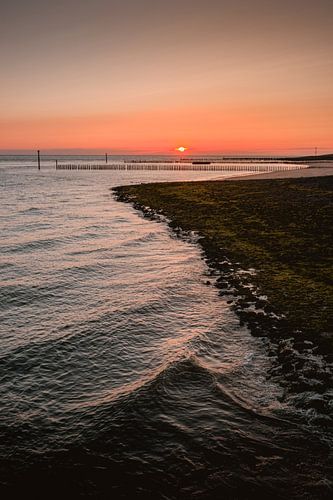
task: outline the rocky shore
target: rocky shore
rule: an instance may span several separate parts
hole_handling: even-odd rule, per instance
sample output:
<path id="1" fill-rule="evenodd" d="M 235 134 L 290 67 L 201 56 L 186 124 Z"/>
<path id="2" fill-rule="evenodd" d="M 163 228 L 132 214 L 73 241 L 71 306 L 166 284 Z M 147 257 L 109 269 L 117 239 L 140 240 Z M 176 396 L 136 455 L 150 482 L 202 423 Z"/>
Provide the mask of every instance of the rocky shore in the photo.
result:
<path id="1" fill-rule="evenodd" d="M 206 285 L 215 284 L 238 316 L 242 324 L 246 324 L 253 335 L 268 339 L 267 349 L 272 361 L 272 368 L 269 375 L 285 388 L 285 396 L 292 399 L 295 405 L 309 411 L 313 418 L 324 425 L 332 425 L 331 391 L 333 387 L 332 370 L 332 356 L 333 348 L 331 324 L 332 314 L 332 291 L 329 273 L 331 261 L 330 251 L 328 247 L 330 235 L 329 218 L 332 199 L 333 177 L 323 179 L 305 179 L 274 181 L 174 183 L 120 187 L 113 190 L 118 201 L 129 202 L 145 216 L 153 220 L 166 218 L 171 229 L 182 237 L 194 232 L 203 250 L 212 278 Z"/>

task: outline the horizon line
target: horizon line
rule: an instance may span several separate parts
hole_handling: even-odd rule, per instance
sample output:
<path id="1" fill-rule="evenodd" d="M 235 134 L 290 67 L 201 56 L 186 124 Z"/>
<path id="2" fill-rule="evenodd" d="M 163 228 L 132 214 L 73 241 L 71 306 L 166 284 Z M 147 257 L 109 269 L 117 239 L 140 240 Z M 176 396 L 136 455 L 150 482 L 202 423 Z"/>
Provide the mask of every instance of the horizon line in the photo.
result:
<path id="1" fill-rule="evenodd" d="M 180 153 L 173 149 L 167 151 L 163 150 L 144 150 L 134 149 L 118 150 L 106 148 L 99 148 L 95 149 L 85 148 L 40 148 L 39 152 L 45 156 L 52 156 L 56 154 L 65 156 L 76 155 L 103 155 L 107 154 L 111 156 L 134 155 L 148 155 L 179 156 Z M 182 156 L 213 155 L 239 155 L 270 154 L 278 155 L 284 152 L 295 152 L 295 154 L 302 151 L 314 156 L 322 154 L 328 154 L 325 152 L 333 152 L 333 147 L 326 147 L 307 146 L 303 147 L 294 147 L 266 148 L 247 150 L 197 150 L 190 148 L 185 152 L 180 155 Z M 33 155 L 37 154 L 38 148 L 34 149 L 30 148 L 5 149 L 0 149 L 0 156 L 7 156 L 16 155 L 18 156 Z"/>

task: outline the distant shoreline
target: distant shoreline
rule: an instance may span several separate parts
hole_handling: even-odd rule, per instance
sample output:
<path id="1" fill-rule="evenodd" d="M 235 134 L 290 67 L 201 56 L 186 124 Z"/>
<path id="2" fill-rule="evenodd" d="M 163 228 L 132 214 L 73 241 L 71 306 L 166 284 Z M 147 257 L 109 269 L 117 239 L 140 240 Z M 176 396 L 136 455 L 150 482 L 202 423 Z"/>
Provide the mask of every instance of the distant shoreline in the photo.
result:
<path id="1" fill-rule="evenodd" d="M 277 179 L 290 179 L 315 177 L 332 176 L 333 174 L 333 160 L 323 160 L 321 161 L 314 161 L 308 162 L 308 168 L 297 170 L 282 171 L 278 172 L 256 173 L 239 177 L 233 177 L 223 178 L 226 180 L 244 180 Z"/>
<path id="2" fill-rule="evenodd" d="M 105 150 L 96 152 L 87 150 L 74 152 L 72 151 L 65 152 L 64 150 L 40 150 L 41 156 L 48 158 L 88 157 L 104 158 L 106 153 L 111 157 L 171 157 L 179 159 L 183 158 L 187 159 L 191 157 L 196 158 L 218 158 L 222 160 L 259 161 L 269 161 L 274 160 L 288 162 L 320 162 L 333 161 L 333 154 L 324 154 L 315 156 L 311 155 L 305 156 L 265 155 L 246 155 L 238 154 L 232 155 L 221 153 L 199 153 L 191 155 L 181 156 L 173 152 L 164 153 L 152 152 L 119 152 L 111 151 L 106 148 Z M 17 150 L 16 152 L 12 150 L 0 150 L 0 158 L 5 157 L 36 157 L 38 151 L 34 150 Z"/>

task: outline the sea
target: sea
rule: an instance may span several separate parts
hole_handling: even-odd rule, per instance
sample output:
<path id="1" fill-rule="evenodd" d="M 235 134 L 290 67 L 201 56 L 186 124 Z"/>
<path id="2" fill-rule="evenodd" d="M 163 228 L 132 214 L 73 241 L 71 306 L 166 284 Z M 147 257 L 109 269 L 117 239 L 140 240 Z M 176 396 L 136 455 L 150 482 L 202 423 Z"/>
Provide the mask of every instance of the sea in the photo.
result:
<path id="1" fill-rule="evenodd" d="M 268 354 L 268 340 L 253 337 L 231 309 L 228 298 L 221 296 L 214 284 L 217 277 L 207 264 L 195 234 L 175 235 L 164 221 L 148 220 L 130 205 L 116 201 L 111 187 L 146 182 L 189 181 L 221 178 L 231 172 L 122 170 L 90 171 L 55 170 L 55 157 L 43 157 L 38 171 L 35 156 L 0 156 L 0 492 L 3 499 L 25 498 L 30 493 L 33 498 L 146 499 L 217 499 L 332 498 L 332 429 L 326 421 L 314 418 L 314 410 L 301 408 L 285 396 L 283 386 L 269 376 L 273 361 Z M 61 157 L 61 163 L 100 164 L 102 157 Z M 111 157 L 110 162 L 126 161 L 126 157 Z"/>

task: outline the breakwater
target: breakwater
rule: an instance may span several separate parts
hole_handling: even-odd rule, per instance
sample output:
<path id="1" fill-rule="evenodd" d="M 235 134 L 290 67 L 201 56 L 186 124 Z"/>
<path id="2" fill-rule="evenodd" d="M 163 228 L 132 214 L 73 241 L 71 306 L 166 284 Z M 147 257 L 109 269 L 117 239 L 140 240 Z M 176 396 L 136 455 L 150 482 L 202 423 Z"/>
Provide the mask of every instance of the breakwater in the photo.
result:
<path id="1" fill-rule="evenodd" d="M 154 171 L 217 171 L 248 172 L 265 172 L 280 171 L 299 170 L 309 167 L 303 164 L 268 163 L 234 162 L 223 163 L 207 162 L 196 162 L 191 163 L 167 162 L 153 162 L 149 163 L 143 162 L 99 164 L 93 163 L 68 163 L 56 165 L 56 170 L 84 170 L 93 171 L 103 170 L 101 171 L 110 170 L 139 171 L 143 170 Z"/>

